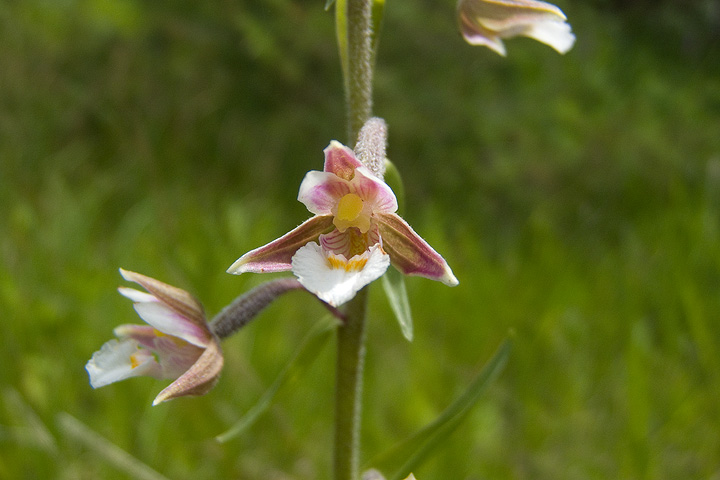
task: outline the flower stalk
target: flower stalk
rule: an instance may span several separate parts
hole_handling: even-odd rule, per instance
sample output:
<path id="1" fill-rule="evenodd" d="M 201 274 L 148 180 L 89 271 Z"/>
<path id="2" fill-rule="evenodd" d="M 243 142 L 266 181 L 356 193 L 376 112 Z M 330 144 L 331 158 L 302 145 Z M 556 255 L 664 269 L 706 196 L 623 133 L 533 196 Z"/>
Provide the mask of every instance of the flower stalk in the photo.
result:
<path id="1" fill-rule="evenodd" d="M 368 289 L 364 288 L 346 305 L 346 318 L 337 331 L 337 353 L 334 454 L 334 480 L 357 480 L 359 475 L 359 443 L 362 403 L 363 372 L 365 349 L 365 330 Z M 373 63 L 372 40 L 372 0 L 347 0 L 346 19 L 347 23 L 348 73 L 349 78 L 345 78 L 349 140 L 356 141 L 362 127 L 372 114 L 372 97 Z"/>
<path id="2" fill-rule="evenodd" d="M 371 117 L 373 102 L 372 98 L 373 90 L 372 82 L 373 78 L 372 26 L 372 0 L 347 0 L 347 14 L 348 78 L 345 82 L 348 114 L 349 140 L 353 141 L 358 138 L 360 130 L 366 121 Z"/>
<path id="3" fill-rule="evenodd" d="M 296 278 L 280 278 L 263 283 L 236 299 L 213 318 L 209 325 L 214 334 L 221 339 L 227 338 L 245 326 L 252 320 L 265 308 L 281 295 L 291 291 L 305 289 Z M 344 314 L 334 307 L 324 302 L 321 302 L 330 313 L 340 320 L 344 320 Z"/>
<path id="4" fill-rule="evenodd" d="M 364 287 L 346 307 L 346 320 L 338 327 L 337 332 L 335 421 L 334 480 L 357 480 L 359 468 L 360 430 L 362 406 L 363 375 L 365 351 L 365 334 L 366 312 L 368 289 Z"/>

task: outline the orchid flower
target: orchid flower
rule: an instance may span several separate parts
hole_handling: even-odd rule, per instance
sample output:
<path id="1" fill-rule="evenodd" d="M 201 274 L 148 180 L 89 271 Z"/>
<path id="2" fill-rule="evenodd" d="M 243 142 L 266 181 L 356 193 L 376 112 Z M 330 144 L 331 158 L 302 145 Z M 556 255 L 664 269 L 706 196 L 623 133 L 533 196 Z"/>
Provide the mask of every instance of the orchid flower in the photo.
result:
<path id="1" fill-rule="evenodd" d="M 563 55 L 572 48 L 575 38 L 563 12 L 556 6 L 545 2 L 533 0 L 458 0 L 458 14 L 461 31 L 466 41 L 473 45 L 483 45 L 505 57 L 506 52 L 502 39 L 518 36 L 530 37 L 553 48 Z"/>
<path id="2" fill-rule="evenodd" d="M 120 269 L 121 274 L 126 280 L 135 282 L 145 288 L 147 292 L 120 286 L 119 293 L 133 301 L 135 310 L 148 325 L 120 325 L 113 331 L 118 338 L 105 343 L 99 351 L 95 352 L 86 366 L 92 388 L 98 388 L 130 377 L 149 376 L 159 379 L 169 378 L 176 379 L 155 398 L 154 405 L 173 398 L 190 395 L 202 395 L 208 392 L 216 383 L 223 365 L 223 358 L 218 337 L 209 328 L 201 304 L 187 292 L 143 275 Z"/>
<path id="3" fill-rule="evenodd" d="M 298 198 L 314 216 L 280 238 L 243 255 L 228 269 L 229 273 L 292 271 L 304 287 L 331 305 L 338 306 L 350 300 L 361 288 L 382 276 L 391 263 L 405 275 L 416 275 L 440 281 L 450 286 L 458 283 L 446 261 L 397 214 L 398 204 L 393 191 L 354 155 L 353 150 L 333 140 L 324 151 L 325 159 L 323 171 L 309 171 L 301 183 Z"/>

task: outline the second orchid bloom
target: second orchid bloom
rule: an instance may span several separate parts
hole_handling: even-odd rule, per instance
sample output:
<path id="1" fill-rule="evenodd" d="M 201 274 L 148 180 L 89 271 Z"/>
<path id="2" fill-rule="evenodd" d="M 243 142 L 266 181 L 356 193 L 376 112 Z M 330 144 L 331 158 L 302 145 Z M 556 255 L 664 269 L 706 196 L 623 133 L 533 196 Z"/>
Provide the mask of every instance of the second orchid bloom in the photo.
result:
<path id="1" fill-rule="evenodd" d="M 416 275 L 440 281 L 452 287 L 458 283 L 446 261 L 396 213 L 398 206 L 396 197 L 390 187 L 363 165 L 352 150 L 336 141 L 332 141 L 325 151 L 324 171 L 309 171 L 300 186 L 298 198 L 314 216 L 283 236 L 242 256 L 228 269 L 229 273 L 292 271 L 304 287 L 330 305 L 339 306 L 353 298 L 361 288 L 382 276 L 391 263 L 405 275 Z"/>
<path id="2" fill-rule="evenodd" d="M 506 55 L 503 39 L 521 36 L 532 38 L 553 48 L 562 54 L 570 50 L 575 42 L 575 38 L 563 12 L 556 5 L 536 0 L 458 0 L 458 18 L 462 35 L 469 44 L 486 46 L 502 56 Z"/>

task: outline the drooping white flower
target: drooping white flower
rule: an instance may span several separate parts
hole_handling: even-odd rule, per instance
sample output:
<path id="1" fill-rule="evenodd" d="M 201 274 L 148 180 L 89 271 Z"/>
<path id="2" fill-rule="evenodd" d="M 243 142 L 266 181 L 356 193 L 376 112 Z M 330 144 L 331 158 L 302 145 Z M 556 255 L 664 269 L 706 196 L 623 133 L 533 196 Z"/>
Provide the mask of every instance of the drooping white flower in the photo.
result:
<path id="1" fill-rule="evenodd" d="M 535 0 L 458 0 L 458 18 L 462 34 L 469 44 L 485 46 L 504 56 L 507 54 L 502 39 L 523 36 L 532 38 L 553 48 L 562 55 L 571 49 L 575 41 L 575 37 L 562 11 L 553 4 Z"/>
<path id="2" fill-rule="evenodd" d="M 91 358 L 86 366 L 92 388 L 98 388 L 125 379 L 138 376 L 149 376 L 160 379 L 171 378 L 175 380 L 156 397 L 153 404 L 186 395 L 203 395 L 213 387 L 219 377 L 223 362 L 219 339 L 209 328 L 201 305 L 188 292 L 134 272 L 120 270 L 126 280 L 135 282 L 145 288 L 148 293 L 125 287 L 118 288 L 120 293 L 134 302 L 134 308 L 147 325 L 121 325 L 113 331 L 118 338 L 105 343 Z"/>

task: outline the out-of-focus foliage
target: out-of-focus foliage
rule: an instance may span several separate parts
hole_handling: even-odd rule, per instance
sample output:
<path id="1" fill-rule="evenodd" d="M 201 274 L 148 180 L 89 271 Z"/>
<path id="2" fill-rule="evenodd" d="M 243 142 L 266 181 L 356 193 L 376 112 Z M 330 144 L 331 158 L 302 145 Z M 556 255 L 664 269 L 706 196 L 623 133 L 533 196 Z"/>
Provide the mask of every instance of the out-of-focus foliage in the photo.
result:
<path id="1" fill-rule="evenodd" d="M 417 278 L 406 281 L 414 315 L 414 342 L 405 342 L 378 287 L 373 289 L 365 388 L 364 458 L 372 457 L 432 419 L 458 395 L 512 327 L 517 335 L 508 366 L 480 405 L 434 459 L 415 472 L 418 478 L 708 478 L 717 473 L 720 457 L 720 330 L 720 118 L 720 7 L 716 1 L 560 1 L 579 40 L 565 57 L 527 39 L 511 40 L 508 59 L 464 44 L 456 28 L 454 2 L 389 0 L 377 63 L 375 113 L 389 121 L 389 156 L 402 173 L 406 191 L 405 217 L 447 258 L 462 284 L 452 290 Z M 224 343 L 226 367 L 218 387 L 205 397 L 149 407 L 162 383 L 142 378 L 92 391 L 82 366 L 117 325 L 134 320 L 134 313 L 113 289 L 120 283 L 117 266 L 139 271 L 195 293 L 212 314 L 261 279 L 223 273 L 234 259 L 297 225 L 307 214 L 295 198 L 304 171 L 322 167 L 322 149 L 334 138 L 346 142 L 342 86 L 332 18 L 320 1 L 6 0 L 0 7 L 0 357 L 0 478 L 131 478 L 68 431 L 65 411 L 168 478 L 326 478 L 329 470 L 334 355 L 326 348 L 299 388 L 278 398 L 274 407 L 239 439 L 220 445 L 212 438 L 236 422 L 270 385 L 323 309 L 311 300 L 282 299 L 240 334 Z"/>

